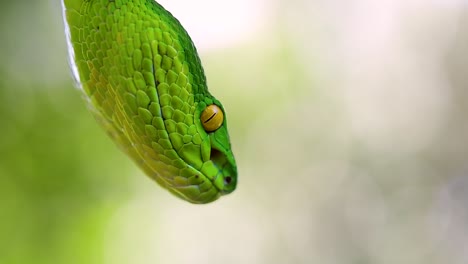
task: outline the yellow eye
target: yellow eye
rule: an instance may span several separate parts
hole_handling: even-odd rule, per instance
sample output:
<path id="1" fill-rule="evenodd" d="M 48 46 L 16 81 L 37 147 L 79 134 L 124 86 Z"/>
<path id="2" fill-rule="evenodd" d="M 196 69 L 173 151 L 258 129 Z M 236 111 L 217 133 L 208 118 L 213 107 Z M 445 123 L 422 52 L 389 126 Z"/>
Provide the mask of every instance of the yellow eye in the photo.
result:
<path id="1" fill-rule="evenodd" d="M 222 110 L 216 105 L 213 104 L 206 107 L 202 113 L 200 118 L 205 131 L 210 132 L 217 130 L 223 123 L 224 117 Z"/>

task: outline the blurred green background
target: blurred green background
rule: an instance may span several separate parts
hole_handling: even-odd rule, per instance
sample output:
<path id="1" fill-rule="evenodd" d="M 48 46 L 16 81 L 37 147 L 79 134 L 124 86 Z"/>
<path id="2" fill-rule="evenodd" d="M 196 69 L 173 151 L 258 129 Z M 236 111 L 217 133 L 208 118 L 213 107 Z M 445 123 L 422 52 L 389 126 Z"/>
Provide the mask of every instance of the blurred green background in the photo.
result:
<path id="1" fill-rule="evenodd" d="M 212 204 L 199 206 L 178 200 L 145 176 L 112 143 L 94 121 L 70 77 L 59 0 L 43 1 L 2 1 L 0 7 L 0 264 L 45 263 L 107 263 L 111 264 L 138 263 L 400 263 L 468 263 L 468 124 L 465 117 L 468 112 L 468 2 L 461 0 L 415 0 L 351 1 L 303 0 L 175 1 L 161 1 L 188 29 L 199 49 L 212 93 L 222 101 L 228 112 L 231 138 L 240 173 L 238 190 Z"/>

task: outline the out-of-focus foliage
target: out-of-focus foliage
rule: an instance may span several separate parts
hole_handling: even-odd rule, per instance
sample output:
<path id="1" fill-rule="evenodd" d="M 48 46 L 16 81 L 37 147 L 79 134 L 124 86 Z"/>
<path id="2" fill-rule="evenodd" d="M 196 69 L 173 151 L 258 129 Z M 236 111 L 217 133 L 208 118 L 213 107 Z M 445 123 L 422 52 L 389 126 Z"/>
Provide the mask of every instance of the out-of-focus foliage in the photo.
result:
<path id="1" fill-rule="evenodd" d="M 69 78 L 65 55 L 65 49 L 61 34 L 60 15 L 58 6 L 51 10 L 44 3 L 19 1 L 0 6 L 2 45 L 0 51 L 2 62 L 0 66 L 0 256 L 1 264 L 20 263 L 102 263 L 103 241 L 106 224 L 113 209 L 129 195 L 127 170 L 128 166 L 124 156 L 113 154 L 115 149 L 105 136 L 101 133 L 87 111 L 79 92 L 73 88 Z"/>
<path id="2" fill-rule="evenodd" d="M 89 114 L 78 90 L 73 89 L 67 65 L 59 1 L 12 1 L 0 4 L 0 250 L 0 264 L 45 263 L 110 263 L 337 263 L 408 264 L 468 263 L 468 224 L 468 124 L 465 119 L 468 108 L 468 4 L 462 0 L 432 1 L 413 0 L 355 1 L 237 1 L 227 8 L 217 2 L 201 1 L 187 13 L 183 0 L 165 2 L 191 31 L 202 57 L 211 90 L 227 108 L 231 135 L 240 173 L 238 191 L 206 206 L 190 205 L 171 196 L 142 174 L 108 139 Z M 216 12 L 249 9 L 248 18 L 252 26 L 236 31 L 236 23 L 230 22 L 228 33 L 222 31 L 223 21 L 212 22 L 209 17 L 236 19 L 229 12 L 220 17 Z M 208 45 L 210 38 L 228 38 L 230 42 Z"/>

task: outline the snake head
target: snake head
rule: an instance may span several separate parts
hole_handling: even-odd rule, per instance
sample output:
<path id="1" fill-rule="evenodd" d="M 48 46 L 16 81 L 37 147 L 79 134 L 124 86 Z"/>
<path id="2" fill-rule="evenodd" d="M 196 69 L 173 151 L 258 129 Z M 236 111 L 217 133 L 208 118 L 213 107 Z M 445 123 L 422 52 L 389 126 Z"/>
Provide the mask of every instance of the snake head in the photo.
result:
<path id="1" fill-rule="evenodd" d="M 197 104 L 194 116 L 194 122 L 191 127 L 196 128 L 196 131 L 188 131 L 187 135 L 192 135 L 192 140 L 186 144 L 178 146 L 175 140 L 171 143 L 176 143 L 174 147 L 179 150 L 178 153 L 183 161 L 189 169 L 183 170 L 181 176 L 189 179 L 190 186 L 183 185 L 179 186 L 173 186 L 176 195 L 180 196 L 186 200 L 197 203 L 205 203 L 215 200 L 222 195 L 228 194 L 235 190 L 237 183 L 237 170 L 236 163 L 231 148 L 227 127 L 227 122 L 223 107 L 219 101 L 209 95 L 204 95 L 202 100 Z"/>
<path id="2" fill-rule="evenodd" d="M 209 148 L 207 146 L 202 146 L 201 152 L 204 163 L 202 170 L 209 179 L 212 180 L 216 188 L 223 194 L 231 193 L 235 189 L 237 182 L 237 171 L 235 161 L 232 152 L 227 127 L 227 123 L 222 105 L 219 101 L 215 100 L 212 104 L 201 103 L 199 108 L 204 108 L 200 115 L 200 121 L 201 125 L 207 134 L 207 139 L 210 143 Z M 208 99 L 209 103 L 212 100 Z"/>

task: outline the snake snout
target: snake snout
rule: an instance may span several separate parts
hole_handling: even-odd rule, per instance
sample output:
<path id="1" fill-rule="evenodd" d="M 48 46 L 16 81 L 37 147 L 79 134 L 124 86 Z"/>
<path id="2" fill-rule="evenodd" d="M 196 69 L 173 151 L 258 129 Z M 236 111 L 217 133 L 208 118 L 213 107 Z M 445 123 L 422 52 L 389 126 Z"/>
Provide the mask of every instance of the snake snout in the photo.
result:
<path id="1" fill-rule="evenodd" d="M 217 179 L 215 180 L 215 184 L 223 194 L 228 194 L 232 192 L 236 187 L 236 182 L 237 174 L 233 166 L 225 154 L 221 151 L 213 147 L 211 150 L 211 160 L 218 170 L 218 175 L 219 180 Z"/>

